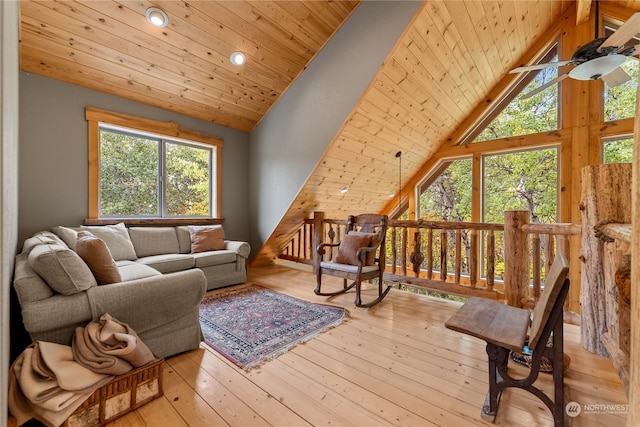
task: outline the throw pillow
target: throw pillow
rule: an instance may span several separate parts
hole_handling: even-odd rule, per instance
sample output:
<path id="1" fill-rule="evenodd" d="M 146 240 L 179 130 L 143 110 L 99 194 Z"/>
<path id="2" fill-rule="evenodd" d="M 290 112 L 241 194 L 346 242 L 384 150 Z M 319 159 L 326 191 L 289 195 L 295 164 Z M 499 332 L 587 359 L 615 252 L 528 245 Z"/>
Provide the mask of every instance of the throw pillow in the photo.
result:
<path id="1" fill-rule="evenodd" d="M 61 226 L 53 227 L 52 231 L 62 239 L 67 245 L 67 246 L 73 250 L 75 250 L 75 244 L 77 240 L 77 233 L 74 229 L 66 227 Z"/>
<path id="2" fill-rule="evenodd" d="M 370 236 L 371 241 L 368 246 L 371 247 L 377 247 L 380 245 L 381 239 L 378 233 L 371 233 L 357 232 L 353 231 L 348 233 L 350 235 L 361 235 Z M 376 251 L 372 251 L 367 253 L 365 265 L 370 266 L 375 264 Z"/>
<path id="3" fill-rule="evenodd" d="M 191 239 L 191 252 L 194 253 L 209 251 L 220 250 L 225 249 L 226 245 L 224 241 L 224 233 L 221 225 L 215 225 L 213 226 L 189 226 L 189 230 Z"/>
<path id="4" fill-rule="evenodd" d="M 105 242 L 87 231 L 82 231 L 78 233 L 78 238 L 76 244 L 76 252 L 85 262 L 89 267 L 99 285 L 103 285 L 121 282 L 122 280 L 120 273 Z"/>
<path id="5" fill-rule="evenodd" d="M 112 256 L 115 261 L 126 260 L 136 260 L 137 258 L 134 247 L 132 243 L 127 229 L 123 222 L 115 225 L 97 226 L 81 226 L 80 231 L 84 230 L 88 231 L 105 242 L 110 251 Z"/>
<path id="6" fill-rule="evenodd" d="M 71 249 L 57 245 L 51 245 L 43 244 L 37 246 L 32 249 L 28 256 L 28 261 L 31 266 L 44 280 L 54 291 L 64 295 L 71 295 L 85 290 L 96 285 L 96 281 L 91 271 L 85 262 Z"/>
<path id="7" fill-rule="evenodd" d="M 352 232 L 343 236 L 336 255 L 335 262 L 341 264 L 358 265 L 359 261 L 357 257 L 357 252 L 359 248 L 368 247 L 371 241 L 371 235 L 367 233 L 356 233 Z"/>

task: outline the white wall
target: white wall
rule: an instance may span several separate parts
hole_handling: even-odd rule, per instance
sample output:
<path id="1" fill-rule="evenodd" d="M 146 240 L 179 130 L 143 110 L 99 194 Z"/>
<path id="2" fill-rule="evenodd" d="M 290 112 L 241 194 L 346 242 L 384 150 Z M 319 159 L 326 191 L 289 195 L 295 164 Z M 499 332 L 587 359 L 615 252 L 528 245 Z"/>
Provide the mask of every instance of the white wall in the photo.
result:
<path id="1" fill-rule="evenodd" d="M 10 348 L 10 304 L 10 290 L 17 239 L 17 174 L 18 152 L 18 1 L 1 1 L 0 6 L 0 169 L 0 233 L 1 237 L 0 252 L 1 271 L 0 276 L 0 425 L 7 425 L 7 391 L 8 387 L 7 374 L 9 370 Z"/>
<path id="2" fill-rule="evenodd" d="M 251 244 L 255 253 L 270 236 L 341 126 L 422 4 L 418 1 L 363 1 L 355 11 L 296 81 L 274 106 L 251 134 L 250 162 Z"/>
<path id="3" fill-rule="evenodd" d="M 87 123 L 84 117 L 85 107 L 93 107 L 161 121 L 174 121 L 185 127 L 219 137 L 224 140 L 223 157 L 223 189 L 222 214 L 226 219 L 224 226 L 227 238 L 249 241 L 248 161 L 250 136 L 246 133 L 88 89 L 28 73 L 20 73 L 20 141 L 19 236 L 20 242 L 37 231 L 57 225 L 79 225 L 87 217 L 88 195 L 88 168 Z"/>

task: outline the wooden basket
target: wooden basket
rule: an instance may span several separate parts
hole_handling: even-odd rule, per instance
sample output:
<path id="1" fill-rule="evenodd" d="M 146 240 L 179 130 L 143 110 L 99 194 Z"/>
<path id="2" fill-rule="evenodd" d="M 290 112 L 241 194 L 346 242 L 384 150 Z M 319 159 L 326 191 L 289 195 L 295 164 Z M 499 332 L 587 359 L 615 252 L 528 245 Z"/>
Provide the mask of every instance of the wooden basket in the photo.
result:
<path id="1" fill-rule="evenodd" d="M 61 427 L 101 427 L 155 399 L 163 395 L 162 380 L 162 364 L 164 360 L 160 359 L 126 373 L 117 377 L 97 390 L 79 407 L 74 411 Z"/>

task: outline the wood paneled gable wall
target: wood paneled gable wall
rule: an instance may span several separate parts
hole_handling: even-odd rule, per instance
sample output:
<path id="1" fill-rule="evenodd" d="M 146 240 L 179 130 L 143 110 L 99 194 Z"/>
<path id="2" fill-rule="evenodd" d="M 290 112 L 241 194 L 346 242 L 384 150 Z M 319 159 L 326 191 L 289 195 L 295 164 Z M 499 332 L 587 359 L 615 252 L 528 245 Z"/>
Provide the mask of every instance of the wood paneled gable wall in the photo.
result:
<path id="1" fill-rule="evenodd" d="M 549 43 L 547 35 L 569 15 L 575 23 L 575 7 L 573 2 L 559 1 L 515 1 L 497 2 L 455 1 L 426 1 L 400 38 L 358 103 L 330 143 L 324 155 L 254 260 L 256 264 L 267 262 L 278 256 L 302 223 L 315 210 L 326 212 L 326 218 L 346 218 L 350 213 L 383 212 L 397 205 L 398 196 L 389 197 L 392 192 L 397 193 L 399 178 L 397 152 L 402 151 L 402 167 L 403 199 L 406 204 L 416 182 L 424 176 L 424 167 L 442 146 L 446 146 L 457 131 L 477 118 L 508 84 L 502 82 L 504 78 L 513 79 L 507 72 L 530 59 L 531 45 Z M 350 187 L 347 193 L 339 193 L 346 184 Z"/>

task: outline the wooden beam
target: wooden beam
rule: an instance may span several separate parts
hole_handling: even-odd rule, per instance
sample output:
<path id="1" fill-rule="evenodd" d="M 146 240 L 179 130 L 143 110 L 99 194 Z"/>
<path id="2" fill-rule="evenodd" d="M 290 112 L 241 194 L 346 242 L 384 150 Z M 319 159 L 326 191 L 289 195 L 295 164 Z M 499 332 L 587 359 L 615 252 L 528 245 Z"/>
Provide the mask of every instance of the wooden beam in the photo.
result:
<path id="1" fill-rule="evenodd" d="M 588 22 L 590 13 L 591 5 L 591 0 L 577 0 L 576 5 L 576 25 L 579 25 Z"/>

